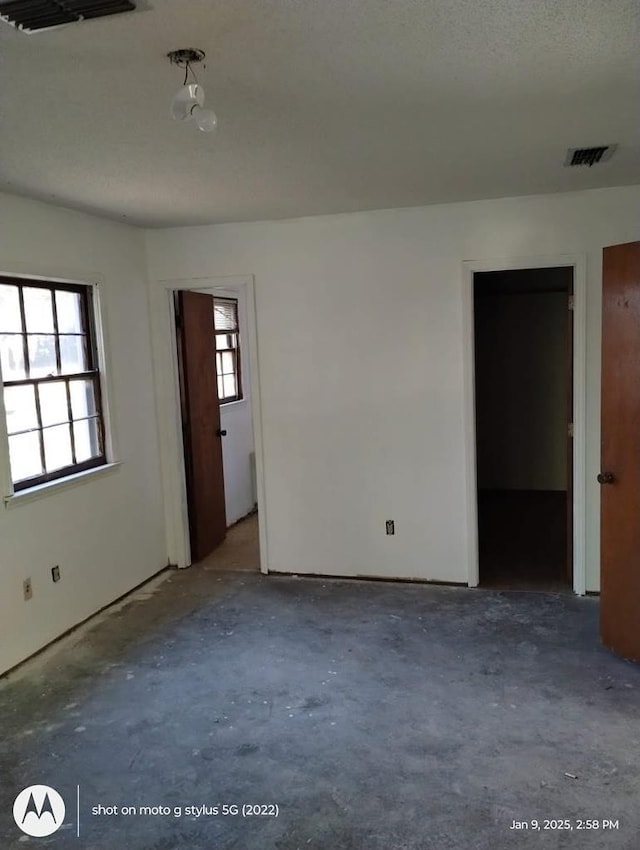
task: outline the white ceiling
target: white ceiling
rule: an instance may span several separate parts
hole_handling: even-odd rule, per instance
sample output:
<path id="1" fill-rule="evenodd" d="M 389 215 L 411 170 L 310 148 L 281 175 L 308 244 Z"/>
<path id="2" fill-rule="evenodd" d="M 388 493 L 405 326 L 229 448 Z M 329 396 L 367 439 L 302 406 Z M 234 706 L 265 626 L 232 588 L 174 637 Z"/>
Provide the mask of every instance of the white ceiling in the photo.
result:
<path id="1" fill-rule="evenodd" d="M 26 36 L 0 24 L 0 189 L 151 226 L 267 219 L 640 183 L 640 4 L 635 0 L 150 0 L 149 10 Z M 209 58 L 199 77 L 219 118 L 219 131 L 211 136 L 170 120 L 170 99 L 182 83 L 182 73 L 164 57 L 169 50 L 188 46 L 204 48 Z M 566 148 L 614 143 L 621 145 L 611 162 L 590 168 L 563 168 Z"/>

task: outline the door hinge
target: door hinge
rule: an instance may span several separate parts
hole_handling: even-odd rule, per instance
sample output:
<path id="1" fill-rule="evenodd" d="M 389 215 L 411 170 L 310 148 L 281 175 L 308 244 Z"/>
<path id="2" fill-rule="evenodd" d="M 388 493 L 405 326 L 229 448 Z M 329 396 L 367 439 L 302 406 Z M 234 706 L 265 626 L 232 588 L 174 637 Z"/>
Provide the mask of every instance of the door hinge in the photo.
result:
<path id="1" fill-rule="evenodd" d="M 568 437 L 573 439 L 574 435 L 574 423 L 569 421 L 568 426 Z"/>
<path id="2" fill-rule="evenodd" d="M 568 299 L 568 310 L 572 312 L 575 308 L 575 297 L 571 294 Z"/>

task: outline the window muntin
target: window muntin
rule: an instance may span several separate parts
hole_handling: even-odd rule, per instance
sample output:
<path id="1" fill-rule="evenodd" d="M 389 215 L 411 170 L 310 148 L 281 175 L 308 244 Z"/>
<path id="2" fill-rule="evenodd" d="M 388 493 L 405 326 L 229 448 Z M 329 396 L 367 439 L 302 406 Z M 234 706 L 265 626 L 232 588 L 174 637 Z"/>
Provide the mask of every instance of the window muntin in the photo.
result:
<path id="1" fill-rule="evenodd" d="M 91 287 L 87 286 L 7 278 L 0 278 L 0 350 L 11 475 L 15 492 L 106 463 L 104 433 Z"/>
<path id="2" fill-rule="evenodd" d="M 214 297 L 214 326 L 216 345 L 216 365 L 218 396 L 220 404 L 241 400 L 243 396 L 242 391 L 240 345 L 240 339 L 238 317 L 238 303 L 237 299 Z"/>

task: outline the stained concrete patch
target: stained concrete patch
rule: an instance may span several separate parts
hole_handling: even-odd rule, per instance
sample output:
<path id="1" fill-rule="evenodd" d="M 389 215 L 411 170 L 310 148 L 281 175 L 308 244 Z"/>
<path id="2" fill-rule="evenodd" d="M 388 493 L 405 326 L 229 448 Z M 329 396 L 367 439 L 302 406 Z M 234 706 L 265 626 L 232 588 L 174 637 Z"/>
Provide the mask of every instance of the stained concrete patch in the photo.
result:
<path id="1" fill-rule="evenodd" d="M 637 848 L 640 825 L 640 670 L 601 649 L 597 636 L 597 601 L 566 596 L 253 575 L 193 569 L 169 575 L 149 596 L 138 596 L 85 630 L 82 641 L 68 640 L 0 686 L 0 770 L 0 845 L 4 850 L 26 846 L 10 814 L 14 797 L 25 786 L 41 782 L 57 788 L 67 801 L 66 829 L 33 844 L 67 850 L 293 850 L 310 847 L 325 850 L 473 850 Z M 278 804 L 278 816 L 175 814 L 175 807 L 249 804 Z M 171 815 L 93 816 L 96 805 L 166 806 Z M 568 819 L 574 830 L 512 830 L 512 823 Z M 576 830 L 581 819 L 619 820 L 618 830 Z M 75 786 L 80 785 L 81 838 L 75 838 Z"/>

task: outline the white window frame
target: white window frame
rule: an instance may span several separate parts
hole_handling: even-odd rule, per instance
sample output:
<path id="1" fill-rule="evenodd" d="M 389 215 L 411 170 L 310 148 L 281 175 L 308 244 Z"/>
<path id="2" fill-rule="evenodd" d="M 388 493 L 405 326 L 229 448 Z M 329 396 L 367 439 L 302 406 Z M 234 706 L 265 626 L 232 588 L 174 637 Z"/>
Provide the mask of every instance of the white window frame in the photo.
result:
<path id="1" fill-rule="evenodd" d="M 105 281 L 101 275 L 60 269 L 28 268 L 22 265 L 16 266 L 3 266 L 0 270 L 0 276 L 19 279 L 27 284 L 30 279 L 36 282 L 68 284 L 91 287 L 91 302 L 93 311 L 96 354 L 101 395 L 104 438 L 105 463 L 88 470 L 72 471 L 69 475 L 16 491 L 13 484 L 10 465 L 9 446 L 1 367 L 0 364 L 0 487 L 5 508 L 10 508 L 36 500 L 68 488 L 88 482 L 116 470 L 121 465 L 117 460 L 115 431 L 111 407 L 111 388 L 110 371 L 107 354 L 108 347 L 105 316 L 104 291 Z"/>

